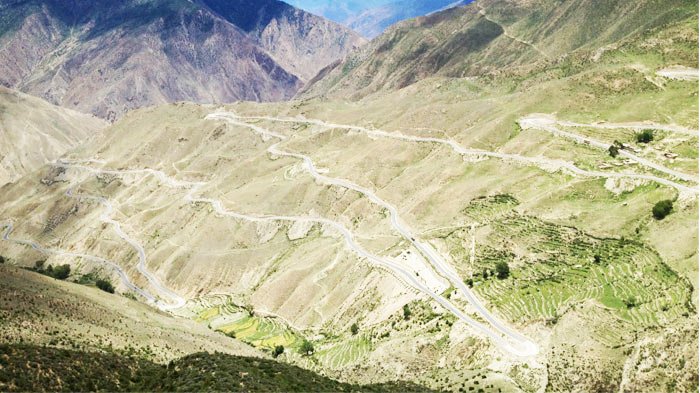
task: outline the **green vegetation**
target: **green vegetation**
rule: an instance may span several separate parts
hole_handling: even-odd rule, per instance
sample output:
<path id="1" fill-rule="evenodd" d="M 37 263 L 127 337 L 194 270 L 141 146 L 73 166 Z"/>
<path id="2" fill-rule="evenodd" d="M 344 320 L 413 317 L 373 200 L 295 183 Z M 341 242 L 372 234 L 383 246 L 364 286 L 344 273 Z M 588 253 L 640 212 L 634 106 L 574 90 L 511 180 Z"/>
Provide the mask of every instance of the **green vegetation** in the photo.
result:
<path id="1" fill-rule="evenodd" d="M 274 349 L 272 355 L 275 358 L 284 353 L 284 346 L 280 345 L 276 345 Z"/>
<path id="2" fill-rule="evenodd" d="M 615 145 L 611 145 L 608 150 L 609 153 L 611 157 L 616 158 L 619 154 L 619 148 Z"/>
<path id="3" fill-rule="evenodd" d="M 304 339 L 299 349 L 299 353 L 305 356 L 307 356 L 312 355 L 314 351 L 314 347 L 312 343 L 305 339 Z"/>
<path id="4" fill-rule="evenodd" d="M 636 141 L 639 143 L 648 143 L 654 140 L 654 134 L 653 130 L 647 129 L 644 130 L 636 134 Z"/>
<path id="5" fill-rule="evenodd" d="M 67 279 L 70 275 L 71 270 L 70 265 L 66 264 L 54 267 L 50 264 L 45 270 L 43 268 L 45 261 L 39 261 L 36 262 L 33 270 L 39 273 L 52 277 L 56 279 L 63 280 Z"/>
<path id="6" fill-rule="evenodd" d="M 0 255 L 0 264 L 4 264 L 6 262 L 6 258 L 4 256 Z"/>
<path id="7" fill-rule="evenodd" d="M 350 329 L 352 335 L 357 335 L 358 331 L 359 333 L 359 328 L 357 324 L 355 323 L 353 323 Z"/>
<path id="8" fill-rule="evenodd" d="M 496 265 L 496 276 L 500 279 L 507 279 L 510 274 L 510 269 L 508 263 L 504 261 L 499 261 Z"/>
<path id="9" fill-rule="evenodd" d="M 96 280 L 96 284 L 97 288 L 109 293 L 113 293 L 116 291 L 115 290 L 111 282 L 108 281 L 103 279 Z"/>
<path id="10" fill-rule="evenodd" d="M 194 391 L 327 392 L 417 392 L 428 391 L 423 387 L 403 382 L 360 386 L 342 383 L 298 367 L 266 359 L 242 357 L 218 353 L 201 353 L 193 354 L 171 362 L 167 365 L 161 365 L 137 358 L 121 356 L 111 353 L 86 352 L 27 345 L 0 345 L 0 390 L 12 392 L 19 391 L 146 391 L 161 392 Z"/>
<path id="11" fill-rule="evenodd" d="M 652 211 L 653 217 L 658 220 L 662 220 L 672 212 L 673 208 L 673 201 L 669 200 L 663 200 L 658 202 L 653 206 Z"/>
<path id="12" fill-rule="evenodd" d="M 403 307 L 403 316 L 405 320 L 407 320 L 409 319 L 411 315 L 411 311 L 408 305 L 406 303 Z"/>

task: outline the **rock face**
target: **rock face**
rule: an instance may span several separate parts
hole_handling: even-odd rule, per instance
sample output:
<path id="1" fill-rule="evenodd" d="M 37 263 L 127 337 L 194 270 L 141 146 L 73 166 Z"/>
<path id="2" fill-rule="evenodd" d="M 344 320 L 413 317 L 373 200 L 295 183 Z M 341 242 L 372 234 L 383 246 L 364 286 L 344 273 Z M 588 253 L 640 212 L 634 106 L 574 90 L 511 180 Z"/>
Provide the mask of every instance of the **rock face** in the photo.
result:
<path id="1" fill-rule="evenodd" d="M 40 99 L 15 91 L 0 87 L 0 185 L 15 181 L 30 172 L 59 157 L 70 149 L 75 147 L 99 129 L 106 126 L 105 122 L 97 118 L 70 110 L 52 105 Z"/>
<path id="2" fill-rule="evenodd" d="M 238 100 L 273 101 L 291 98 L 304 83 L 321 69 L 364 42 L 362 38 L 341 26 L 274 0 L 264 2 L 208 0 L 193 2 L 186 0 L 158 0 L 146 2 L 131 0 L 108 2 L 45 0 L 18 3 L 7 0 L 0 0 L 0 84 L 42 97 L 53 103 L 114 120 L 130 109 L 161 103 L 186 100 L 203 103 L 226 102 Z"/>

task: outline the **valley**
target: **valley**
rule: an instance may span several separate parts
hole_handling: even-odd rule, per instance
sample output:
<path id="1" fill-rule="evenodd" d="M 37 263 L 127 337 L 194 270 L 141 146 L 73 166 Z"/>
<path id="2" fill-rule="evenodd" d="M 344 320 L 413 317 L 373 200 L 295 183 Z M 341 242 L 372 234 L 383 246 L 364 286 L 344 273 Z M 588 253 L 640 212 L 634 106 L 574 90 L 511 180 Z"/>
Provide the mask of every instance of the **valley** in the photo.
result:
<path id="1" fill-rule="evenodd" d="M 312 72 L 307 59 L 283 68 L 307 83 L 295 97 L 279 101 L 230 95 L 209 100 L 170 98 L 125 105 L 112 117 L 97 109 L 105 100 L 77 100 L 113 124 L 7 90 L 15 109 L 1 113 L 13 132 L 30 141 L 14 151 L 34 154 L 23 172 L 9 167 L 0 198 L 1 309 L 0 390 L 36 383 L 3 370 L 18 370 L 29 364 L 1 354 L 31 353 L 65 373 L 79 370 L 87 353 L 119 367 L 115 380 L 131 374 L 131 389 L 164 390 L 182 387 L 200 391 L 233 384 L 280 391 L 313 380 L 318 389 L 517 392 L 611 391 L 692 392 L 698 387 L 698 115 L 697 4 L 677 0 L 660 11 L 658 2 L 496 2 L 485 0 L 400 23 L 364 46 L 334 52 L 334 62 L 316 61 L 319 73 Z M 251 40 L 275 26 L 276 2 L 264 3 L 255 24 L 216 1 L 207 1 L 208 11 L 236 26 Z M 264 38 L 266 54 L 277 60 L 299 56 Z M 4 163 L 16 161 L 9 155 L 16 143 L 0 144 Z M 587 27 L 575 22 L 593 14 L 603 18 Z M 225 76 L 209 74 L 210 84 L 226 85 Z M 148 385 L 148 375 L 161 375 L 161 385 Z M 50 274 L 58 267 L 69 270 L 63 278 Z"/>

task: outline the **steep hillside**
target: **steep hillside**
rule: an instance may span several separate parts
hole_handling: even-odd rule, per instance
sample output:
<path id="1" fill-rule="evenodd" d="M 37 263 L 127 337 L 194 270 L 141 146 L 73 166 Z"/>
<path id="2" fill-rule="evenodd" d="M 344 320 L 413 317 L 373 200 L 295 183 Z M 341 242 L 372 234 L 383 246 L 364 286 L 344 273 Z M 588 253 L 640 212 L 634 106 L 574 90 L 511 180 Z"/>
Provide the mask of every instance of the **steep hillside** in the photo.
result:
<path id="1" fill-rule="evenodd" d="M 577 50 L 593 51 L 614 43 L 626 37 L 685 19 L 696 20 L 698 9 L 697 1 L 677 0 L 670 3 L 656 0 L 632 1 L 557 1 L 553 0 L 531 1 L 514 0 L 506 1 L 481 0 L 464 7 L 458 7 L 436 14 L 402 23 L 392 28 L 361 50 L 322 72 L 305 90 L 301 97 L 325 96 L 351 98 L 360 98 L 378 91 L 399 89 L 430 76 L 467 77 L 501 73 L 514 69 L 527 70 L 537 63 L 545 64 L 555 62 Z"/>
<path id="2" fill-rule="evenodd" d="M 300 368 L 265 359 L 242 357 L 218 353 L 196 353 L 171 362 L 166 367 L 135 357 L 126 357 L 107 352 L 85 352 L 27 345 L 0 345 L 0 389 L 10 392 L 43 391 L 96 391 L 129 392 L 139 391 L 164 392 L 196 391 L 323 392 L 428 392 L 425 388 L 405 383 L 395 383 L 359 386 L 341 383 Z"/>
<path id="3" fill-rule="evenodd" d="M 273 101 L 290 98 L 315 72 L 364 42 L 360 37 L 340 26 L 276 1 L 258 2 L 237 2 L 170 0 L 105 2 L 38 0 L 19 2 L 0 1 L 3 16 L 0 20 L 0 84 L 42 97 L 53 103 L 114 120 L 129 109 L 161 103 L 185 100 L 200 102 L 227 102 L 239 100 Z M 308 59 L 312 52 L 315 60 L 312 64 Z"/>
<path id="4" fill-rule="evenodd" d="M 40 99 L 8 89 L 0 87 L 0 185 L 14 181 L 62 155 L 67 151 L 85 140 L 96 131 L 106 126 L 104 122 L 97 118 L 70 110 L 54 106 Z"/>

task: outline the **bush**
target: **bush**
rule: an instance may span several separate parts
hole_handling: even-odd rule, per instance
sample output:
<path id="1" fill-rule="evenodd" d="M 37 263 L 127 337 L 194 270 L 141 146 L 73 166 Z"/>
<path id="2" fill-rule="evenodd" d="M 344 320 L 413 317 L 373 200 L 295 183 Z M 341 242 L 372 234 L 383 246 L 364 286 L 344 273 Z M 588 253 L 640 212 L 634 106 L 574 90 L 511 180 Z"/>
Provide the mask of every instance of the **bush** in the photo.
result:
<path id="1" fill-rule="evenodd" d="M 652 209 L 652 213 L 655 219 L 659 220 L 663 219 L 670 214 L 673 209 L 673 202 L 670 200 L 663 200 L 656 203 Z"/>
<path id="2" fill-rule="evenodd" d="M 653 130 L 647 129 L 641 132 L 636 134 L 636 139 L 638 143 L 647 143 L 651 142 L 654 138 L 654 134 Z"/>
<path id="3" fill-rule="evenodd" d="M 636 298 L 634 296 L 630 296 L 624 300 L 624 302 L 628 309 L 631 308 L 632 308 L 638 305 Z"/>
<path id="4" fill-rule="evenodd" d="M 299 353 L 305 356 L 307 356 L 313 354 L 314 350 L 313 344 L 308 341 L 309 340 L 304 340 L 299 350 Z"/>
<path id="5" fill-rule="evenodd" d="M 111 282 L 108 281 L 103 279 L 100 279 L 96 281 L 96 286 L 100 289 L 106 292 L 114 294 L 115 290 Z"/>
<path id="6" fill-rule="evenodd" d="M 509 266 L 506 262 L 502 261 L 496 264 L 496 276 L 500 279 L 505 279 L 509 277 L 510 271 Z"/>
<path id="7" fill-rule="evenodd" d="M 466 280 L 465 283 L 469 288 L 472 288 L 474 283 L 473 281 L 474 280 L 470 278 Z"/>
<path id="8" fill-rule="evenodd" d="M 284 353 L 284 346 L 280 345 L 276 345 L 274 349 L 272 355 L 275 358 Z"/>
<path id="9" fill-rule="evenodd" d="M 409 308 L 407 304 L 403 306 L 403 315 L 405 320 L 407 320 L 410 318 L 411 314 L 410 308 Z"/>
<path id="10" fill-rule="evenodd" d="M 5 257 L 1 255 L 0 256 L 0 264 L 4 264 L 6 261 Z"/>
<path id="11" fill-rule="evenodd" d="M 62 280 L 64 280 L 69 277 L 71 269 L 70 270 L 70 265 L 66 264 L 55 267 L 51 271 L 50 276 L 57 279 Z"/>
<path id="12" fill-rule="evenodd" d="M 615 158 L 616 157 L 619 155 L 619 149 L 617 146 L 613 145 L 611 145 L 608 150 L 611 157 Z"/>
<path id="13" fill-rule="evenodd" d="M 35 269 L 38 273 L 39 272 L 43 271 L 43 269 L 45 262 L 44 260 L 39 260 L 35 262 Z"/>
<path id="14" fill-rule="evenodd" d="M 357 324 L 355 323 L 353 323 L 350 329 L 352 335 L 356 335 L 359 331 L 359 328 Z"/>

